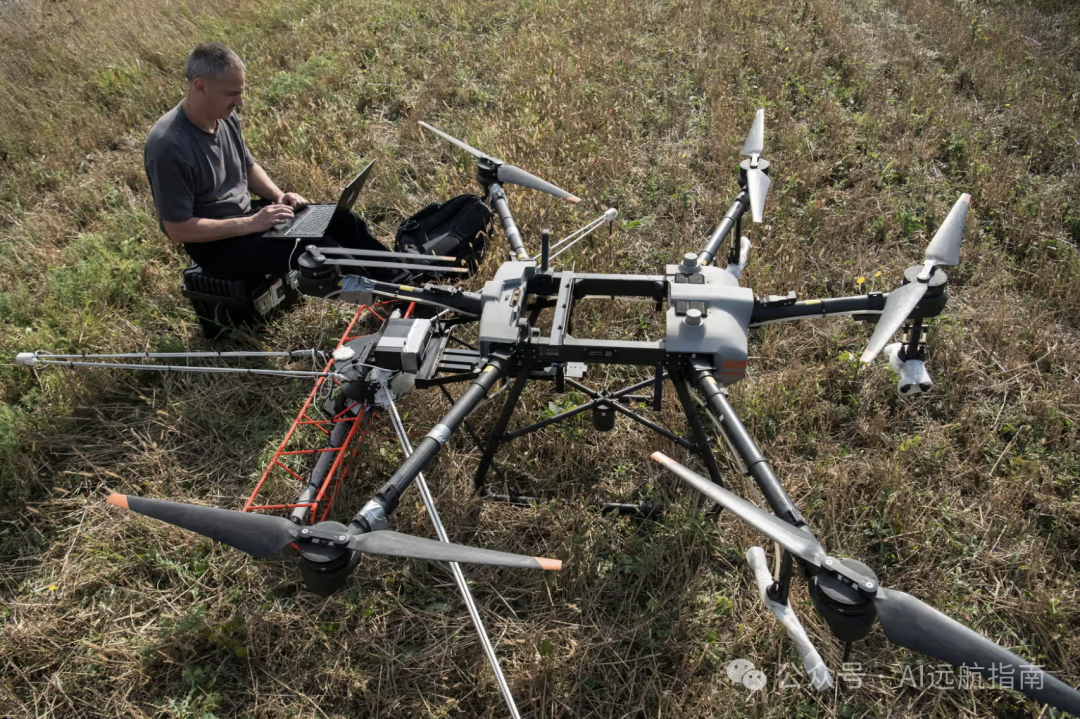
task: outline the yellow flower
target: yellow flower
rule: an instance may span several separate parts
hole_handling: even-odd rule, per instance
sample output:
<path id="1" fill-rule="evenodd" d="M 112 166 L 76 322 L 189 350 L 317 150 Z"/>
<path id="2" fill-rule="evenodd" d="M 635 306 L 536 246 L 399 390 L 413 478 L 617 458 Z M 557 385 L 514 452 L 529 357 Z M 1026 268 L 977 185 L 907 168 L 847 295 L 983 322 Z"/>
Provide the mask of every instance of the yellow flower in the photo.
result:
<path id="1" fill-rule="evenodd" d="M 856 281 L 858 285 L 863 285 L 866 279 L 864 276 L 860 276 Z"/>
<path id="2" fill-rule="evenodd" d="M 875 279 L 877 277 L 879 277 L 883 274 L 881 273 L 883 272 L 879 271 L 874 274 Z"/>
<path id="3" fill-rule="evenodd" d="M 55 584 L 48 586 L 48 591 L 55 591 L 59 589 L 59 586 Z"/>

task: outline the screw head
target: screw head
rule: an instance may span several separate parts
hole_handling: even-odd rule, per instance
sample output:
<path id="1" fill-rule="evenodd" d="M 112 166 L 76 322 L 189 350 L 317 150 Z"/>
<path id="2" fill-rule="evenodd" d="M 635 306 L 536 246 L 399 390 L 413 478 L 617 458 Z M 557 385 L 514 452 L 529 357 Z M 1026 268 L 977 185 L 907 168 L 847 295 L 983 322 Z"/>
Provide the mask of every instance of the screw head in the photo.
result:
<path id="1" fill-rule="evenodd" d="M 309 529 L 305 528 L 300 532 L 303 534 L 307 534 L 309 533 Z"/>
<path id="2" fill-rule="evenodd" d="M 829 559 L 828 559 L 825 561 L 826 565 L 830 566 L 833 564 L 833 560 Z"/>
<path id="3" fill-rule="evenodd" d="M 339 538 L 340 541 L 344 541 L 346 540 L 346 536 L 342 535 L 340 535 Z"/>

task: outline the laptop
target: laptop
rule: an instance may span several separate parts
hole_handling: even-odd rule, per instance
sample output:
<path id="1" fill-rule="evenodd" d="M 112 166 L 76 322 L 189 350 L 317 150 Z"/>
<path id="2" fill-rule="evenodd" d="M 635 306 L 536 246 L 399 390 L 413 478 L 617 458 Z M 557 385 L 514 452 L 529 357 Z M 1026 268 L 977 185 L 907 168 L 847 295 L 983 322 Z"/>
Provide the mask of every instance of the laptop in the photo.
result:
<path id="1" fill-rule="evenodd" d="M 311 204 L 300 211 L 290 220 L 262 233 L 263 238 L 292 238 L 319 239 L 324 236 L 329 225 L 337 212 L 345 213 L 351 210 L 370 174 L 375 162 L 373 159 L 344 189 L 337 204 Z"/>

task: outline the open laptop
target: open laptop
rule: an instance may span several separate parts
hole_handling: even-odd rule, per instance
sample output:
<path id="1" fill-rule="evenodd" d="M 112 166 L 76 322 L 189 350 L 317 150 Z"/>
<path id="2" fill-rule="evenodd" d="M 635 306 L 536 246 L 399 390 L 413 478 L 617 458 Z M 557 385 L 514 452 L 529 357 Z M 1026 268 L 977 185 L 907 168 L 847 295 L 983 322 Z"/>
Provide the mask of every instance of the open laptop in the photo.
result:
<path id="1" fill-rule="evenodd" d="M 345 213 L 351 210 L 370 174 L 375 163 L 373 159 L 344 189 L 337 204 L 311 204 L 301 210 L 290 220 L 264 232 L 262 236 L 266 238 L 291 238 L 318 239 L 323 237 L 332 220 L 337 212 Z"/>

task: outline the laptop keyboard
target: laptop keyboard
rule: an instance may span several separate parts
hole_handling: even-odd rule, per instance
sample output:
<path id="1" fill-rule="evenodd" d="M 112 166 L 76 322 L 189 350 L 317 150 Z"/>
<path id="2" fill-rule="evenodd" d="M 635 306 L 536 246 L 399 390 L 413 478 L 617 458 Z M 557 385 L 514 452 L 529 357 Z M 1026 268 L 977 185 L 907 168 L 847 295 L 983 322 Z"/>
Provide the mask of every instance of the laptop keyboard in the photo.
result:
<path id="1" fill-rule="evenodd" d="M 333 216 L 336 206 L 332 205 L 311 206 L 310 211 L 300 220 L 292 225 L 284 235 L 289 236 L 321 235 L 328 225 Z"/>

